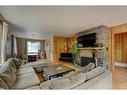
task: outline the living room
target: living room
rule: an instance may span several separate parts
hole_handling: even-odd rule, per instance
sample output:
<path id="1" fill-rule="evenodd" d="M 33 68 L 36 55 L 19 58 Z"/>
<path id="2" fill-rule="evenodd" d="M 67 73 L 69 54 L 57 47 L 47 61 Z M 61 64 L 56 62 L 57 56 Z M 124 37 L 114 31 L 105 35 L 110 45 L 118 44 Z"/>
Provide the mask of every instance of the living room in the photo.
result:
<path id="1" fill-rule="evenodd" d="M 0 59 L 1 65 L 1 73 L 0 77 L 1 85 L 0 83 L 1 89 L 45 89 L 106 89 L 123 89 L 127 88 L 127 86 L 124 79 L 123 82 L 124 86 L 119 83 L 117 76 L 118 74 L 113 72 L 118 72 L 119 68 L 125 69 L 126 61 L 126 57 L 122 58 L 127 54 L 122 55 L 126 50 L 126 36 L 114 36 L 120 33 L 126 32 L 127 28 L 127 24 L 122 24 L 126 22 L 126 15 L 127 15 L 124 11 L 127 7 L 113 6 L 108 7 L 104 6 L 37 6 L 0 6 L 0 23 L 1 21 L 0 27 L 1 31 L 0 38 L 1 54 Z M 123 15 L 124 12 L 125 16 L 121 21 L 119 17 Z M 9 69 L 9 73 L 6 75 L 3 74 Z M 2 68 L 6 68 L 6 70 L 4 72 Z M 118 51 L 116 56 L 115 50 Z M 125 79 L 125 75 L 121 78 Z M 116 9 L 119 12 L 115 12 Z M 117 18 L 119 20 L 113 20 Z M 116 43 L 120 41 L 122 43 Z M 122 62 L 122 67 L 120 66 Z M 28 81 L 31 79 L 33 81 Z M 119 44 L 121 45 L 119 48 Z M 124 49 L 125 51 L 121 51 Z"/>

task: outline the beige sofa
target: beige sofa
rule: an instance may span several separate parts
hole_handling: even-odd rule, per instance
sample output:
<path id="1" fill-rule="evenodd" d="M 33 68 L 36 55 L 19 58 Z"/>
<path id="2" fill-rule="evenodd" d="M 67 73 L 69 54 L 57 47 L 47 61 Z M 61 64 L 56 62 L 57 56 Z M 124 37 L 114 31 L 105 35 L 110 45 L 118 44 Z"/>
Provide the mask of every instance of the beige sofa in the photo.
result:
<path id="1" fill-rule="evenodd" d="M 34 86 L 40 85 L 40 82 L 37 75 L 36 74 L 33 68 L 29 66 L 30 67 L 24 68 L 26 67 L 22 68 L 19 66 L 23 63 L 20 62 L 20 60 L 16 60 L 12 58 L 6 61 L 6 62 L 1 65 L 0 70 L 0 78 L 2 81 L 0 83 L 1 88 L 8 89 L 23 89 L 28 88 Z"/>
<path id="2" fill-rule="evenodd" d="M 37 75 L 36 74 L 33 68 L 38 67 L 42 67 L 43 69 L 43 66 L 47 66 L 47 63 L 35 62 L 37 63 L 33 62 L 28 64 L 22 65 L 22 62 L 19 60 L 11 58 L 12 59 L 7 60 L 5 63 L 0 66 L 0 88 L 3 89 L 38 89 L 73 89 L 111 89 L 112 87 L 112 77 L 111 72 L 110 72 L 104 68 L 103 67 L 99 67 L 95 68 L 90 71 L 86 73 L 83 73 L 83 69 L 82 71 L 78 71 L 68 74 L 63 77 L 60 77 L 53 80 L 51 80 L 41 83 L 40 82 Z"/>
<path id="3" fill-rule="evenodd" d="M 112 76 L 111 72 L 106 70 L 102 67 L 98 67 L 94 69 L 93 69 L 90 71 L 86 73 L 82 73 L 82 71 L 78 71 L 64 76 L 65 77 L 58 78 L 54 80 L 47 81 L 43 83 L 40 85 L 41 89 L 112 89 Z"/>

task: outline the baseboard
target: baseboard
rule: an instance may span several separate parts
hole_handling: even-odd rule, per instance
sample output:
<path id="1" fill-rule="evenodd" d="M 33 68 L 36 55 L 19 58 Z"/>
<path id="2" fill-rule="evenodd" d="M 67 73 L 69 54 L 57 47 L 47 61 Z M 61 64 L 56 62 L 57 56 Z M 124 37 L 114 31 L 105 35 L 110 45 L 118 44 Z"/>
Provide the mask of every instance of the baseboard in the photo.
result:
<path id="1" fill-rule="evenodd" d="M 125 63 L 115 62 L 115 66 L 123 67 L 127 67 L 127 63 Z"/>

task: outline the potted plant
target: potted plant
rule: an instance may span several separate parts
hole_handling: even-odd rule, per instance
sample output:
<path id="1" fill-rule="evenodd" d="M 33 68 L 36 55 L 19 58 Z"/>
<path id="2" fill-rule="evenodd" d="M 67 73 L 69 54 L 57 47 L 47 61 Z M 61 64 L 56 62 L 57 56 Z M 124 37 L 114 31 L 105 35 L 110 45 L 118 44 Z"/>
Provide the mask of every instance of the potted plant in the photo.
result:
<path id="1" fill-rule="evenodd" d="M 78 52 L 78 51 L 77 47 L 78 49 L 77 42 L 74 42 L 73 46 L 72 44 L 72 49 L 73 59 L 73 63 L 76 64 L 76 60 Z"/>

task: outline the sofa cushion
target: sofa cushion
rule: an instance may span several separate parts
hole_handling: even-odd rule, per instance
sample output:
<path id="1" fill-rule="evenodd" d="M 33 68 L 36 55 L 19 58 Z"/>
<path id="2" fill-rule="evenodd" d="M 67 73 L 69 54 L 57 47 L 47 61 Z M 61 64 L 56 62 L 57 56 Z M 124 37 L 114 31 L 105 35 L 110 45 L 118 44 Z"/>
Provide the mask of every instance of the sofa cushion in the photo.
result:
<path id="1" fill-rule="evenodd" d="M 21 65 L 20 68 L 29 67 L 34 67 L 35 68 L 47 66 L 47 63 L 43 63 L 39 61 L 35 61 L 37 62 L 30 62 L 24 65 Z"/>
<path id="2" fill-rule="evenodd" d="M 69 79 L 61 79 L 61 80 L 54 82 L 50 84 L 50 89 L 69 89 L 70 81 Z"/>
<path id="3" fill-rule="evenodd" d="M 14 72 L 17 72 L 18 67 L 16 66 L 14 58 L 12 58 L 8 59 L 5 63 L 5 65 L 7 61 L 8 65 L 9 63 Z"/>
<path id="4" fill-rule="evenodd" d="M 70 73 L 64 75 L 63 78 L 67 78 L 75 74 L 77 72 L 73 71 L 72 72 L 68 72 Z"/>
<path id="5" fill-rule="evenodd" d="M 112 76 L 111 78 L 112 73 L 107 70 L 105 72 L 92 79 L 91 79 L 80 85 L 72 89 L 78 90 L 91 89 L 95 89 L 93 90 L 100 89 L 104 89 L 102 90 L 107 89 L 111 89 L 112 85 Z"/>
<path id="6" fill-rule="evenodd" d="M 7 89 L 8 89 L 8 87 L 2 79 L 0 77 L 0 88 Z"/>
<path id="7" fill-rule="evenodd" d="M 42 82 L 40 85 L 40 88 L 43 89 L 47 90 L 51 88 L 50 87 L 51 82 L 47 81 L 46 82 Z"/>
<path id="8" fill-rule="evenodd" d="M 30 87 L 35 86 L 40 84 L 40 82 L 37 75 L 34 73 L 27 73 L 29 74 L 25 74 L 23 75 L 17 76 L 17 80 L 15 84 L 13 85 L 11 89 L 24 89 Z"/>
<path id="9" fill-rule="evenodd" d="M 6 90 L 4 88 L 0 87 L 0 90 Z"/>
<path id="10" fill-rule="evenodd" d="M 40 84 L 41 89 L 70 89 L 78 85 L 86 80 L 86 75 L 80 71 L 75 71 L 77 72 L 71 72 L 71 73 L 64 76 L 63 77 L 59 77 L 53 80 L 49 80 Z M 66 85 L 64 85 L 63 80 L 64 82 L 64 79 L 69 81 L 65 82 L 68 84 Z M 60 87 L 54 85 L 63 85 L 63 87 L 60 86 Z"/>
<path id="11" fill-rule="evenodd" d="M 9 88 L 15 83 L 16 79 L 16 72 L 14 72 L 12 65 L 8 62 L 4 64 L 7 64 L 3 66 L 0 68 L 0 77 L 5 83 Z"/>
<path id="12" fill-rule="evenodd" d="M 81 71 L 77 70 L 78 71 L 73 71 L 63 76 L 63 78 L 68 78 L 75 75 L 79 73 L 81 73 Z"/>
<path id="13" fill-rule="evenodd" d="M 14 58 L 10 58 L 10 60 L 12 60 L 16 67 L 19 68 L 20 65 L 21 67 L 22 61 L 20 59 Z"/>
<path id="14" fill-rule="evenodd" d="M 40 86 L 35 86 L 27 88 L 24 90 L 36 90 L 40 89 Z"/>
<path id="15" fill-rule="evenodd" d="M 2 64 L 0 70 L 1 70 L 7 67 L 8 65 L 10 67 L 12 71 L 16 72 L 17 70 L 17 68 L 13 62 L 13 60 L 11 58 L 9 59 L 3 63 Z"/>
<path id="16" fill-rule="evenodd" d="M 50 89 L 71 89 L 81 84 L 86 81 L 86 75 L 85 74 L 80 72 L 78 72 L 71 74 L 71 75 L 66 77 L 65 79 L 65 77 L 60 80 L 50 83 Z"/>
<path id="17" fill-rule="evenodd" d="M 89 80 L 103 73 L 105 70 L 104 68 L 99 66 L 100 67 L 97 67 L 90 71 L 86 73 L 86 79 Z"/>
<path id="18" fill-rule="evenodd" d="M 81 84 L 86 81 L 86 74 L 82 73 L 75 73 L 74 75 L 68 78 L 70 81 L 69 89 L 70 88 L 71 89 Z"/>
<path id="19" fill-rule="evenodd" d="M 82 72 L 85 73 L 93 69 L 95 65 L 93 64 L 95 63 L 90 62 L 92 63 L 90 63 L 84 67 L 82 68 Z"/>
<path id="20" fill-rule="evenodd" d="M 0 69 L 2 67 L 3 63 L 1 63 L 0 65 Z"/>
<path id="21" fill-rule="evenodd" d="M 58 81 L 63 79 L 63 77 L 59 77 L 52 80 L 49 80 L 41 83 L 40 85 L 41 89 L 50 89 L 50 84 Z"/>
<path id="22" fill-rule="evenodd" d="M 24 64 L 22 60 L 17 58 L 15 58 L 15 60 L 17 63 L 18 67 L 22 65 L 23 64 Z"/>
<path id="23" fill-rule="evenodd" d="M 20 75 L 30 73 L 34 73 L 35 72 L 33 68 L 31 67 L 27 67 L 29 68 L 19 68 L 17 71 L 17 75 Z"/>

